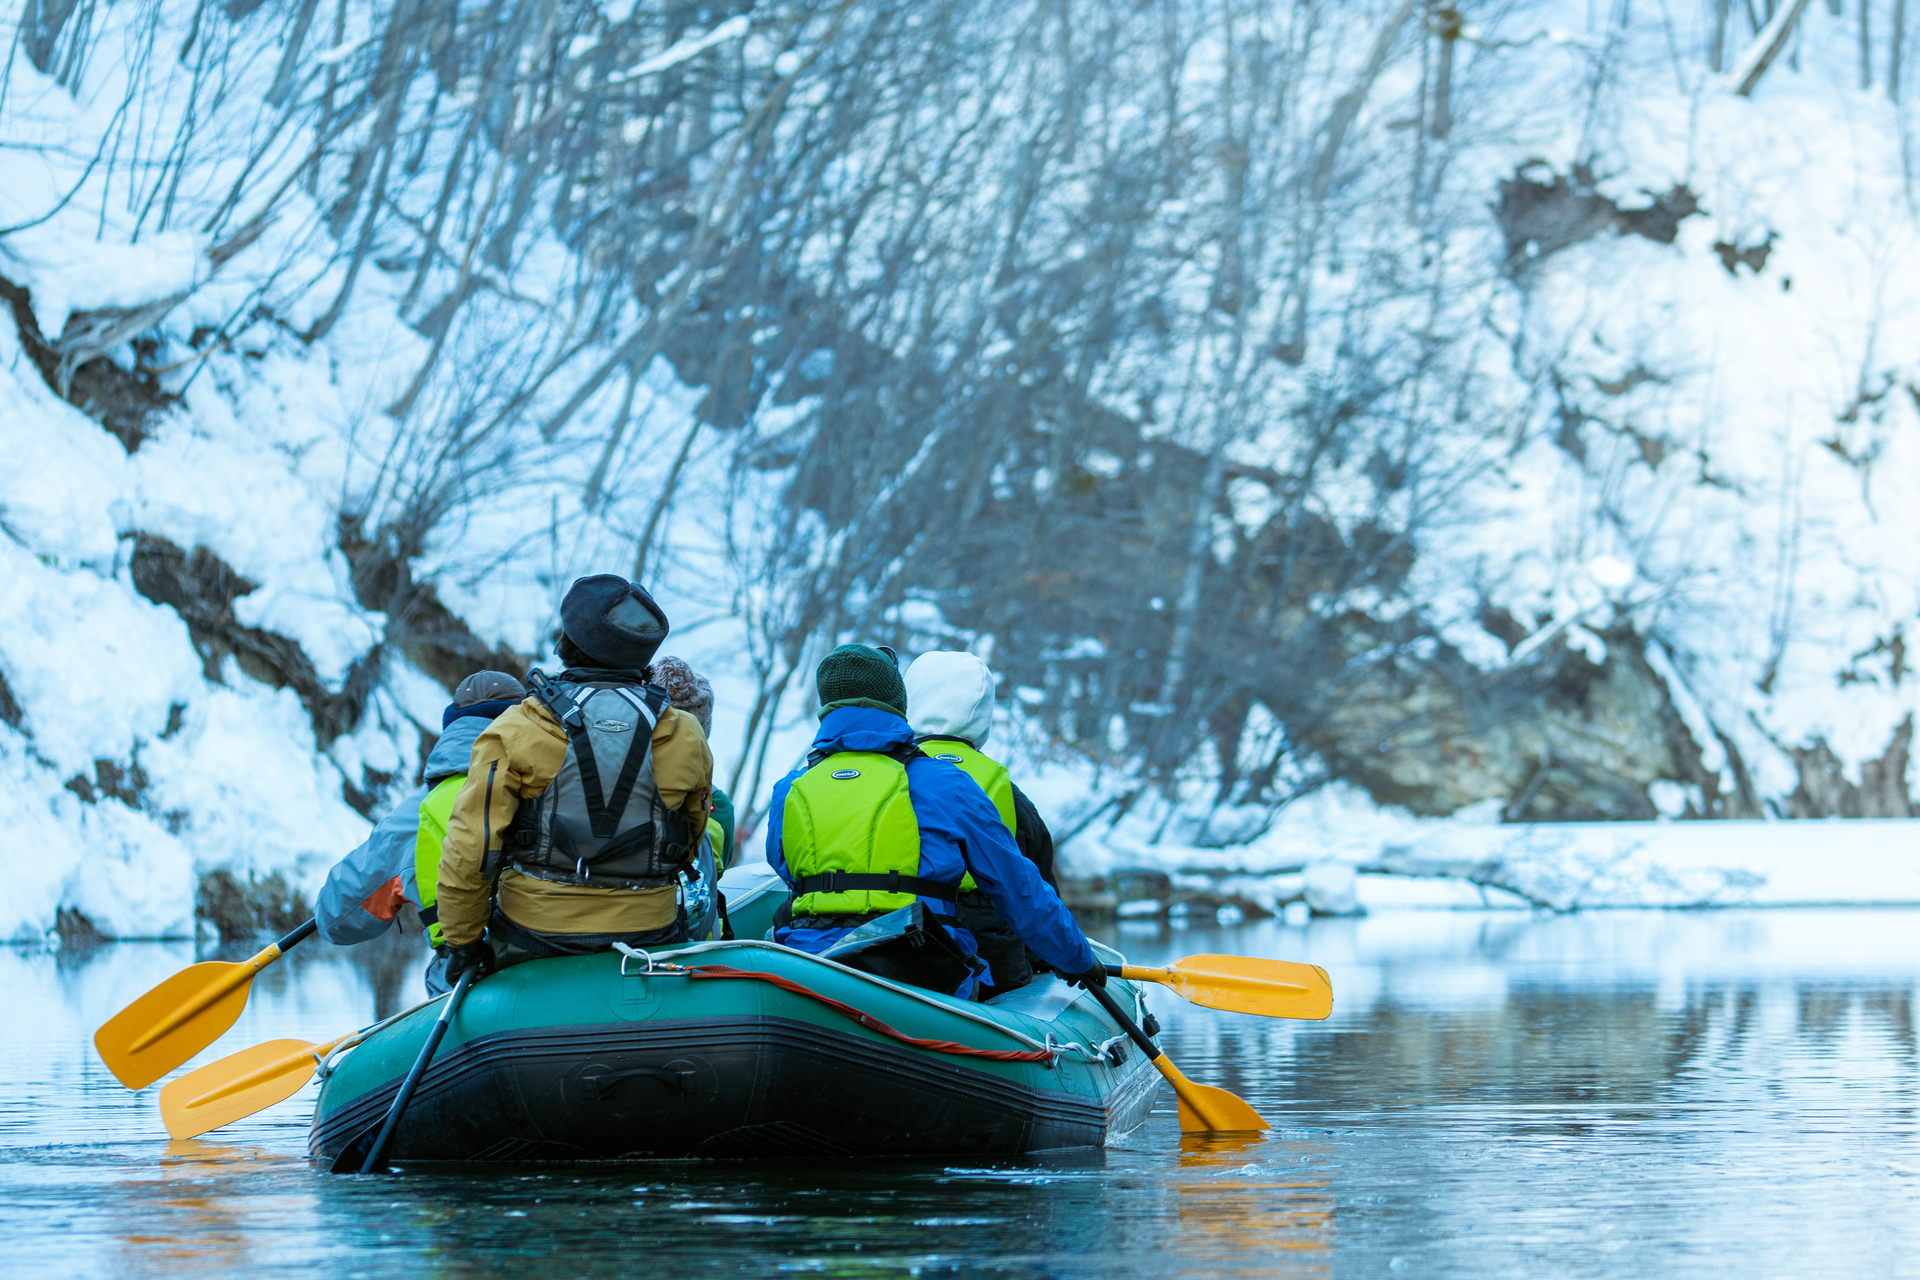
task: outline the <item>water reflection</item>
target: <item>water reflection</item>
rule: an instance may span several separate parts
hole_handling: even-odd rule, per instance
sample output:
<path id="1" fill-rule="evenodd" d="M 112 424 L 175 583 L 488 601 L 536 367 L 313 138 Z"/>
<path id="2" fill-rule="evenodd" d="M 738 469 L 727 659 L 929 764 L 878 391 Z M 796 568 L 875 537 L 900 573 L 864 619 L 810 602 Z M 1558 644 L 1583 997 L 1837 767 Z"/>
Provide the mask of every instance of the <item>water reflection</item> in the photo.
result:
<path id="1" fill-rule="evenodd" d="M 1191 1077 L 1237 1090 L 1277 1124 L 1266 1137 L 1182 1138 L 1168 1096 L 1145 1128 L 1112 1149 L 1003 1161 L 755 1164 L 716 1162 L 417 1171 L 398 1179 L 329 1178 L 301 1159 L 313 1091 L 196 1142 L 167 1144 L 152 1090 L 129 1095 L 90 1054 L 90 1032 L 126 999 L 195 957 L 186 945 L 131 944 L 56 955 L 0 949 L 7 1017 L 0 1035 L 0 1225 L 18 1274 L 282 1274 L 289 1263 L 351 1274 L 460 1277 L 513 1270 L 624 1277 L 640 1265 L 706 1273 L 1142 1275 L 1897 1273 L 1920 1253 L 1920 1050 L 1913 1016 L 1920 912 L 1778 912 L 1706 915 L 1620 913 L 1568 918 L 1410 913 L 1303 927 L 1131 929 L 1119 941 L 1144 964 L 1209 950 L 1313 960 L 1331 970 L 1338 1003 L 1328 1023 L 1296 1024 L 1195 1010 L 1164 994 L 1153 998 L 1173 1057 Z M 412 939 L 377 951 L 339 952 L 311 943 L 263 974 L 235 1032 L 187 1069 L 248 1044 L 279 1037 L 324 1040 L 414 1001 L 422 955 Z"/>
<path id="2" fill-rule="evenodd" d="M 1305 1279 L 1334 1275 L 1335 1207 L 1332 1178 L 1333 1148 L 1325 1140 L 1258 1137 L 1246 1135 L 1184 1135 L 1180 1141 L 1176 1204 L 1178 1231 L 1172 1250 L 1186 1272 L 1213 1275 L 1283 1275 Z"/>

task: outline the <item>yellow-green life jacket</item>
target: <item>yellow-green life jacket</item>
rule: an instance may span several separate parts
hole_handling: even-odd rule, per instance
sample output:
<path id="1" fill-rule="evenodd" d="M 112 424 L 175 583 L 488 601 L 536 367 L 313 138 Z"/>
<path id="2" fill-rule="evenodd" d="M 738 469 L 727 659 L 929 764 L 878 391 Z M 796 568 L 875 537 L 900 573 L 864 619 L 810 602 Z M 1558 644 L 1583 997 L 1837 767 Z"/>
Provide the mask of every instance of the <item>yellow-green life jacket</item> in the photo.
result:
<path id="1" fill-rule="evenodd" d="M 1011 835 L 1016 829 L 1016 818 L 1011 779 L 1005 766 L 966 742 L 958 739 L 931 737 L 920 742 L 922 751 L 933 758 L 957 765 L 971 776 L 993 802 L 1003 823 Z M 962 892 L 974 891 L 978 886 L 969 872 L 963 877 L 960 887 Z"/>
<path id="2" fill-rule="evenodd" d="M 428 933 L 431 944 L 436 947 L 444 945 L 443 933 L 437 918 L 437 873 L 448 822 L 455 798 L 466 779 L 465 773 L 443 778 L 435 784 L 421 803 L 415 847 L 415 869 L 422 919 L 428 922 Z"/>
<path id="3" fill-rule="evenodd" d="M 782 847 L 787 866 L 797 885 L 792 910 L 795 916 L 884 913 L 910 905 L 917 895 L 956 899 L 956 887 L 918 879 L 921 835 L 910 797 L 906 768 L 901 760 L 883 753 L 846 751 L 827 756 L 794 781 L 786 795 L 783 810 Z M 832 873 L 856 876 L 869 883 L 843 892 L 811 891 L 805 881 Z M 903 891 L 889 892 L 868 880 L 892 873 Z"/>

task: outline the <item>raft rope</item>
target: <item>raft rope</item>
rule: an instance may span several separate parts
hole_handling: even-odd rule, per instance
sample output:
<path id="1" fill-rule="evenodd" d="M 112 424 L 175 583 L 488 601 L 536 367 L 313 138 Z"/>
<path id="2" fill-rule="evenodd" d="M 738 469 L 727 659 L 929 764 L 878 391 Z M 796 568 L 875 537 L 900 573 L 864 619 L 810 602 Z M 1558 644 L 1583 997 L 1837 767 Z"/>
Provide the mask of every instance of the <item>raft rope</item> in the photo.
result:
<path id="1" fill-rule="evenodd" d="M 745 939 L 727 943 L 709 942 L 673 951 L 676 957 L 711 950 L 766 949 L 800 957 L 855 976 L 951 1014 L 967 1018 L 1036 1048 L 1029 1051 L 986 1050 L 951 1042 L 910 1037 L 869 1014 L 777 975 L 717 965 L 684 966 L 656 959 L 646 951 L 620 942 L 613 945 L 622 954 L 622 973 L 628 957 L 646 962 L 646 973 L 692 977 L 732 977 L 762 980 L 823 1003 L 863 1026 L 904 1043 L 933 1051 L 990 1060 L 1051 1063 L 1069 1051 L 1085 1062 L 1117 1067 L 1114 1047 L 1128 1038 L 1123 1034 L 1091 1047 L 1075 1041 L 1056 1041 L 1050 1031 L 1041 1043 L 1015 1029 L 972 1012 L 927 998 L 924 993 L 828 959 L 767 942 Z M 318 1076 L 323 1082 L 331 1076 L 335 1060 L 376 1033 L 446 998 L 444 993 L 379 1021 L 339 1044 L 322 1060 L 316 1056 Z M 1118 956 L 1118 952 L 1095 942 L 1094 946 Z M 1136 1008 L 1141 1004 L 1136 988 Z"/>
<path id="2" fill-rule="evenodd" d="M 867 1013 L 789 979 L 768 973 L 717 965 L 687 966 L 686 973 L 692 978 L 736 978 L 762 981 L 821 1003 L 868 1029 L 913 1047 L 951 1055 L 1005 1062 L 1034 1062 L 1051 1064 L 1057 1054 L 1051 1048 L 1026 1051 L 981 1049 L 949 1041 L 912 1037 Z"/>
<path id="3" fill-rule="evenodd" d="M 319 1079 L 323 1082 L 329 1079 L 334 1069 L 334 1060 L 344 1053 L 357 1046 L 376 1033 L 395 1023 L 445 999 L 450 992 L 434 996 L 414 1006 L 375 1023 L 336 1044 L 324 1058 L 314 1054 Z"/>
<path id="4" fill-rule="evenodd" d="M 763 940 L 741 939 L 731 942 L 706 942 L 673 949 L 669 954 L 676 960 L 712 951 L 737 953 L 744 950 L 764 950 L 846 974 L 864 983 L 886 989 L 950 1015 L 965 1018 L 1036 1049 L 1055 1054 L 1070 1052 L 1086 1063 L 1115 1066 L 1110 1056 L 1076 1041 L 1055 1041 L 1049 1031 L 1044 1042 L 949 999 L 848 966 L 834 960 Z M 648 972 L 668 972 L 664 960 L 656 960 L 645 951 L 616 942 L 615 949 L 627 957 L 647 963 Z M 1109 952 L 1124 961 L 1119 952 L 1094 942 L 1095 949 Z"/>

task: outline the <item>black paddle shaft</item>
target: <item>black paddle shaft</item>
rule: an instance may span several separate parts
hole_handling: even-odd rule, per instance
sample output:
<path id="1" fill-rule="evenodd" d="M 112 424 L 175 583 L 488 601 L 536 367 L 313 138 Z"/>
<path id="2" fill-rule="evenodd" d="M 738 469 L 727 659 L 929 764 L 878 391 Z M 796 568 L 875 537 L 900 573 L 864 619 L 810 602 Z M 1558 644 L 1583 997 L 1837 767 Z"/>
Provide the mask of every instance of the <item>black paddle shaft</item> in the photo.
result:
<path id="1" fill-rule="evenodd" d="M 477 968 L 469 967 L 460 975 L 439 1016 L 430 1030 L 419 1056 L 400 1087 L 380 1129 L 359 1170 L 363 1174 L 383 1172 L 385 1165 L 385 1154 L 399 1122 L 419 1081 L 432 1060 L 477 972 Z"/>
<path id="2" fill-rule="evenodd" d="M 282 954 L 314 934 L 317 930 L 317 918 L 311 918 L 280 939 L 275 945 Z"/>
<path id="3" fill-rule="evenodd" d="M 1161 1056 L 1161 1051 L 1125 1011 L 1110 992 L 1103 986 L 1088 986 L 1089 990 L 1115 1020 L 1122 1031 L 1126 1033 L 1150 1060 Z"/>

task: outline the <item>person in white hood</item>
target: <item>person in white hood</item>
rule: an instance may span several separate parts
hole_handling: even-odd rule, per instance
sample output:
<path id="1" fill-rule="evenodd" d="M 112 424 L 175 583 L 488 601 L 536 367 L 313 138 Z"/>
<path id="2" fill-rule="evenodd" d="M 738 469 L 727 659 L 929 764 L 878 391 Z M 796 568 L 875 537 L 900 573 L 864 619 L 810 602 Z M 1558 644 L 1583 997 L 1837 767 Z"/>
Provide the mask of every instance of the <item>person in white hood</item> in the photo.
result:
<path id="1" fill-rule="evenodd" d="M 1021 853 L 1034 864 L 1044 880 L 1057 891 L 1052 835 L 1030 799 L 1012 782 L 1004 765 L 982 751 L 990 735 L 995 699 L 995 680 L 987 663 L 969 652 L 927 652 L 913 662 L 904 676 L 915 739 L 924 753 L 966 771 L 993 801 Z M 969 877 L 962 880 L 958 915 L 977 940 L 980 956 L 991 965 L 995 995 L 1016 989 L 1031 982 L 1037 960 Z"/>

